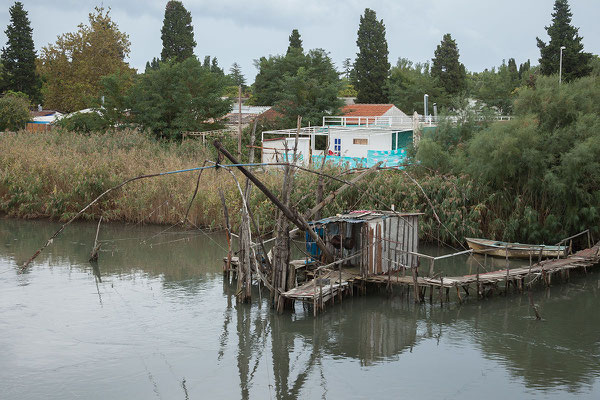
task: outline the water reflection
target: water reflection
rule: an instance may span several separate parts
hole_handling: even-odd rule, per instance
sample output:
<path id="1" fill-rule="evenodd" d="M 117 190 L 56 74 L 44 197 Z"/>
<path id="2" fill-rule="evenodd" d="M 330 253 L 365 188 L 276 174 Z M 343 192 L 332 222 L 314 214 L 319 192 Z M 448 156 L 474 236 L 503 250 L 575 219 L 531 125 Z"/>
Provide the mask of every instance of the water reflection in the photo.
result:
<path id="1" fill-rule="evenodd" d="M 516 397 L 533 394 L 595 395 L 600 388 L 600 315 L 597 311 L 600 273 L 572 277 L 573 282 L 533 293 L 545 320 L 540 322 L 533 319 L 526 295 L 498 296 L 483 301 L 415 306 L 403 293 L 347 298 L 315 319 L 311 311 L 298 304 L 295 312 L 278 315 L 268 307 L 267 292 L 254 289 L 252 306 L 235 304 L 235 283 L 221 278 L 224 237 L 216 233 L 209 238 L 184 232 L 172 232 L 142 243 L 165 228 L 107 225 L 101 228 L 100 239 L 108 239 L 96 265 L 86 262 L 95 236 L 95 224 L 77 223 L 42 254 L 29 274 L 17 275 L 17 268 L 58 226 L 49 222 L 0 220 L 0 284 L 14 296 L 20 295 L 11 285 L 30 285 L 28 295 L 37 291 L 45 299 L 53 297 L 53 306 L 44 308 L 45 315 L 32 315 L 66 338 L 67 353 L 72 345 L 83 346 L 82 337 L 103 335 L 101 356 L 95 346 L 82 347 L 93 357 L 106 361 L 112 372 L 94 367 L 92 371 L 105 381 L 115 374 L 139 373 L 123 349 L 123 343 L 145 340 L 133 349 L 133 359 L 142 358 L 144 379 L 135 382 L 140 385 L 151 383 L 150 393 L 160 393 L 167 398 L 239 397 L 243 399 L 272 397 L 279 399 L 345 397 L 389 397 L 402 372 L 405 394 L 417 397 L 434 378 L 441 397 L 460 389 L 458 382 L 473 381 L 473 373 L 459 371 L 469 365 L 481 371 L 495 370 L 495 384 L 504 387 L 512 386 Z M 70 382 L 89 380 L 87 367 L 69 368 L 60 361 L 33 358 L 31 365 L 20 359 L 21 365 L 9 361 L 19 355 L 11 345 L 20 341 L 21 328 L 30 322 L 16 311 L 16 302 L 32 309 L 40 306 L 24 298 L 0 298 L 0 344 L 10 344 L 7 358 L 0 360 L 0 375 L 6 383 L 24 372 L 39 371 L 39 365 L 55 364 Z M 67 306 L 77 311 L 71 324 L 78 324 L 77 342 L 68 342 L 73 327 L 63 328 L 50 321 L 62 318 L 58 310 Z M 474 267 L 468 256 L 436 265 L 436 270 L 449 274 L 467 272 Z M 96 314 L 102 309 L 100 315 L 112 329 L 104 330 L 85 314 Z M 44 326 L 32 326 L 31 338 L 48 329 Z M 480 398 L 480 389 L 461 394 L 465 398 Z M 91 397 L 108 397 L 105 385 Z M 40 343 L 33 341 L 26 346 L 43 353 Z M 72 272 L 80 274 L 78 279 L 61 279 Z M 54 380 L 46 378 L 42 383 L 53 388 Z M 20 398 L 31 398 L 24 389 Z M 158 354 L 159 361 L 153 363 L 152 355 Z M 381 392 L 372 392 L 373 386 L 379 387 Z M 74 382 L 66 386 L 75 391 Z"/>

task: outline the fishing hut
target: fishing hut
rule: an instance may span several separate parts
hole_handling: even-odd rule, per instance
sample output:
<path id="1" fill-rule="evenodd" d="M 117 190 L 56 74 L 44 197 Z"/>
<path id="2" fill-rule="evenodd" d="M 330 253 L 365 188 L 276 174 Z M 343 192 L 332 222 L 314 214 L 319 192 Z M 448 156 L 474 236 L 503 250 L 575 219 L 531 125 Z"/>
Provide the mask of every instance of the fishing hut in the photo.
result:
<path id="1" fill-rule="evenodd" d="M 364 284 L 373 276 L 390 276 L 401 271 L 403 275 L 407 269 L 416 271 L 419 262 L 418 255 L 419 238 L 418 233 L 419 213 L 403 213 L 392 211 L 354 211 L 309 222 L 309 224 L 323 242 L 334 260 L 326 264 L 321 249 L 309 234 L 305 234 L 306 250 L 310 258 L 306 266 L 309 278 L 304 283 L 281 294 L 287 299 L 313 303 L 315 313 L 329 301 L 334 301 L 337 296 L 341 301 L 343 294 L 353 294 L 355 282 L 359 282 L 364 293 Z"/>
<path id="2" fill-rule="evenodd" d="M 396 271 L 402 268 L 410 268 L 417 265 L 418 259 L 414 254 L 418 253 L 418 220 L 420 213 L 399 213 L 391 211 L 354 211 L 347 213 L 325 218 L 309 223 L 313 229 L 318 234 L 334 256 L 334 263 L 342 267 L 352 268 L 362 276 L 378 275 Z M 307 252 L 314 261 L 322 262 L 322 251 L 308 233 L 305 236 Z"/>

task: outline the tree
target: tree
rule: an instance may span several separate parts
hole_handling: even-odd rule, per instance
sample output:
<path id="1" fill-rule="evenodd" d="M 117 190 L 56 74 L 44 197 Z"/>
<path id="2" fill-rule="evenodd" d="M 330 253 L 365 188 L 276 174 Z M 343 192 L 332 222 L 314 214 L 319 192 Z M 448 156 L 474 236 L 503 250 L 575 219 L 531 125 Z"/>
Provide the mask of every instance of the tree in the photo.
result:
<path id="1" fill-rule="evenodd" d="M 466 89 L 466 73 L 464 65 L 459 60 L 459 51 L 456 43 L 449 33 L 444 35 L 442 40 L 435 50 L 432 62 L 431 72 L 432 76 L 438 80 L 438 84 L 450 95 L 456 95 Z"/>
<path id="2" fill-rule="evenodd" d="M 79 24 L 77 32 L 60 35 L 55 43 L 42 48 L 39 69 L 44 80 L 42 90 L 46 107 L 68 112 L 90 107 L 97 101 L 101 77 L 120 71 L 128 70 L 130 66 L 123 60 L 128 56 L 130 49 L 130 43 L 127 35 L 119 30 L 117 25 L 110 18 L 110 9 L 106 11 L 102 8 L 95 7 L 95 12 L 89 14 L 89 25 Z"/>
<path id="3" fill-rule="evenodd" d="M 152 57 L 154 58 L 150 61 L 146 63 L 145 68 L 145 72 L 147 72 L 150 70 L 155 70 L 159 68 L 160 59 L 156 57 Z"/>
<path id="4" fill-rule="evenodd" d="M 424 113 L 424 94 L 428 94 L 430 99 L 430 108 L 427 113 L 431 114 L 433 102 L 437 103 L 440 108 L 451 105 L 444 91 L 436 85 L 435 79 L 431 75 L 429 63 L 415 63 L 405 58 L 399 58 L 396 65 L 390 69 L 390 76 L 386 86 L 390 97 L 390 101 L 403 111 L 409 115 L 416 111 L 419 113 Z"/>
<path id="5" fill-rule="evenodd" d="M 263 57 L 255 62 L 259 71 L 255 79 L 252 96 L 253 103 L 259 105 L 271 105 L 284 116 L 281 121 L 282 127 L 294 126 L 297 116 L 302 115 L 304 123 L 321 124 L 323 115 L 337 113 L 343 103 L 337 97 L 342 85 L 337 72 L 328 54 L 323 49 L 314 49 L 305 54 L 300 51 L 292 51 L 283 56 L 277 56 Z"/>
<path id="6" fill-rule="evenodd" d="M 163 47 L 161 54 L 161 58 L 164 62 L 169 59 L 174 59 L 179 62 L 193 56 L 193 51 L 196 45 L 194 38 L 191 13 L 185 9 L 181 1 L 168 1 L 166 5 L 161 36 Z"/>
<path id="7" fill-rule="evenodd" d="M 14 131 L 25 128 L 26 124 L 30 119 L 29 106 L 29 100 L 26 94 L 19 92 L 8 91 L 4 96 L 0 97 L 0 132 L 7 130 Z"/>
<path id="8" fill-rule="evenodd" d="M 243 90 L 246 86 L 246 82 L 244 77 L 241 71 L 241 69 L 240 65 L 235 62 L 231 65 L 230 71 L 229 78 L 234 85 L 237 86 L 242 86 Z"/>
<path id="9" fill-rule="evenodd" d="M 296 49 L 296 51 L 304 52 L 303 51 L 302 42 L 301 37 L 298 30 L 294 28 L 289 38 L 289 45 L 287 51 L 288 54 Z"/>
<path id="10" fill-rule="evenodd" d="M 388 103 L 388 96 L 386 92 L 386 81 L 388 77 L 390 66 L 388 59 L 388 47 L 385 35 L 386 30 L 382 19 L 378 22 L 375 11 L 366 8 L 363 16 L 360 17 L 360 22 L 358 31 L 357 44 L 359 51 L 354 66 L 354 85 L 357 91 L 357 103 Z"/>
<path id="11" fill-rule="evenodd" d="M 281 96 L 274 106 L 275 109 L 284 115 L 284 123 L 292 127 L 298 115 L 302 116 L 305 123 L 318 126 L 322 121 L 323 116 L 337 112 L 342 105 L 342 101 L 338 99 L 338 94 L 341 88 L 339 77 L 328 54 L 322 49 L 309 50 L 306 56 L 306 62 L 294 75 L 284 74 L 282 81 Z"/>
<path id="12" fill-rule="evenodd" d="M 592 55 L 583 51 L 582 37 L 579 36 L 578 29 L 571 25 L 572 14 L 569 7 L 567 0 L 556 0 L 554 4 L 554 11 L 552 14 L 552 25 L 545 27 L 550 39 L 548 44 L 537 37 L 537 45 L 540 50 L 540 72 L 544 75 L 549 75 L 559 73 L 560 53 L 560 48 L 564 45 L 562 64 L 562 76 L 564 80 L 568 81 L 588 75 L 591 71 L 590 61 L 592 60 Z"/>
<path id="13" fill-rule="evenodd" d="M 519 79 L 522 79 L 527 76 L 525 75 L 531 68 L 531 64 L 529 59 L 524 63 L 520 64 L 518 72 L 519 76 Z"/>
<path id="14" fill-rule="evenodd" d="M 10 23 L 5 31 L 7 38 L 7 46 L 3 48 L 0 58 L 3 65 L 2 79 L 3 84 L 0 90 L 9 90 L 18 91 L 27 94 L 33 101 L 40 101 L 40 88 L 41 82 L 36 72 L 35 59 L 36 61 L 36 54 L 29 20 L 21 2 L 16 2 L 9 9 L 10 19 Z"/>
<path id="15" fill-rule="evenodd" d="M 135 80 L 135 73 L 131 70 L 118 71 L 112 74 L 102 77 L 100 83 L 101 87 L 100 92 L 100 102 L 98 110 L 100 114 L 108 126 L 117 127 L 122 126 L 126 121 L 126 110 L 130 107 L 129 100 L 130 92 Z"/>
<path id="16" fill-rule="evenodd" d="M 173 60 L 160 63 L 158 70 L 152 70 L 140 76 L 130 92 L 130 102 L 133 121 L 153 132 L 156 136 L 173 139 L 180 138 L 183 131 L 199 131 L 214 127 L 214 122 L 231 110 L 231 102 L 227 99 L 222 99 L 226 78 L 217 73 L 211 72 L 210 67 L 206 68 L 195 57 L 191 57 L 178 64 Z"/>
<path id="17" fill-rule="evenodd" d="M 343 62 L 342 66 L 343 70 L 342 72 L 346 80 L 350 80 L 351 71 L 353 70 L 353 64 L 350 58 L 346 58 Z"/>

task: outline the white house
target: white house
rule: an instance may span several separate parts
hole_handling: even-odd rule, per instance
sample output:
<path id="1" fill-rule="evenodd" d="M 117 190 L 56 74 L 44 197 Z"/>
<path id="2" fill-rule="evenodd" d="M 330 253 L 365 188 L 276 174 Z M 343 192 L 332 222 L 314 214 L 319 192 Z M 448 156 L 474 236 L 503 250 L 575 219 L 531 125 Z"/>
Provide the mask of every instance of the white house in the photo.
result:
<path id="1" fill-rule="evenodd" d="M 342 110 L 345 114 L 341 116 L 327 116 L 323 118 L 323 126 L 317 127 L 301 128 L 300 138 L 305 139 L 298 147 L 298 151 L 301 155 L 298 161 L 306 165 L 311 162 L 320 163 L 326 151 L 328 161 L 353 167 L 358 166 L 370 166 L 380 161 L 389 166 L 395 166 L 405 163 L 406 148 L 412 144 L 414 120 L 392 104 L 358 104 L 345 106 Z M 293 148 L 294 137 L 296 133 L 295 129 L 263 132 L 263 162 L 273 162 L 275 153 L 281 153 L 287 142 L 289 149 Z"/>

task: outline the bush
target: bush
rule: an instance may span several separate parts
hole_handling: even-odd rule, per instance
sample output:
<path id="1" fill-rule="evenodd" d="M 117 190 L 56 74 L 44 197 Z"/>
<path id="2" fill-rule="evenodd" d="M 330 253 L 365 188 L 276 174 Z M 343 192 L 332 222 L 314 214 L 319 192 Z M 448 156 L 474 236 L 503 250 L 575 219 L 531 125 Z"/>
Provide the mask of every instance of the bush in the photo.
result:
<path id="1" fill-rule="evenodd" d="M 28 97 L 24 93 L 8 91 L 4 96 L 0 98 L 0 131 L 10 130 L 11 131 L 17 131 L 26 127 L 26 123 L 30 120 L 29 103 Z"/>
<path id="2" fill-rule="evenodd" d="M 94 132 L 105 132 L 109 127 L 108 121 L 99 114 L 95 112 L 81 113 L 82 112 L 67 116 L 58 121 L 56 125 L 67 130 L 71 131 L 87 133 Z"/>

